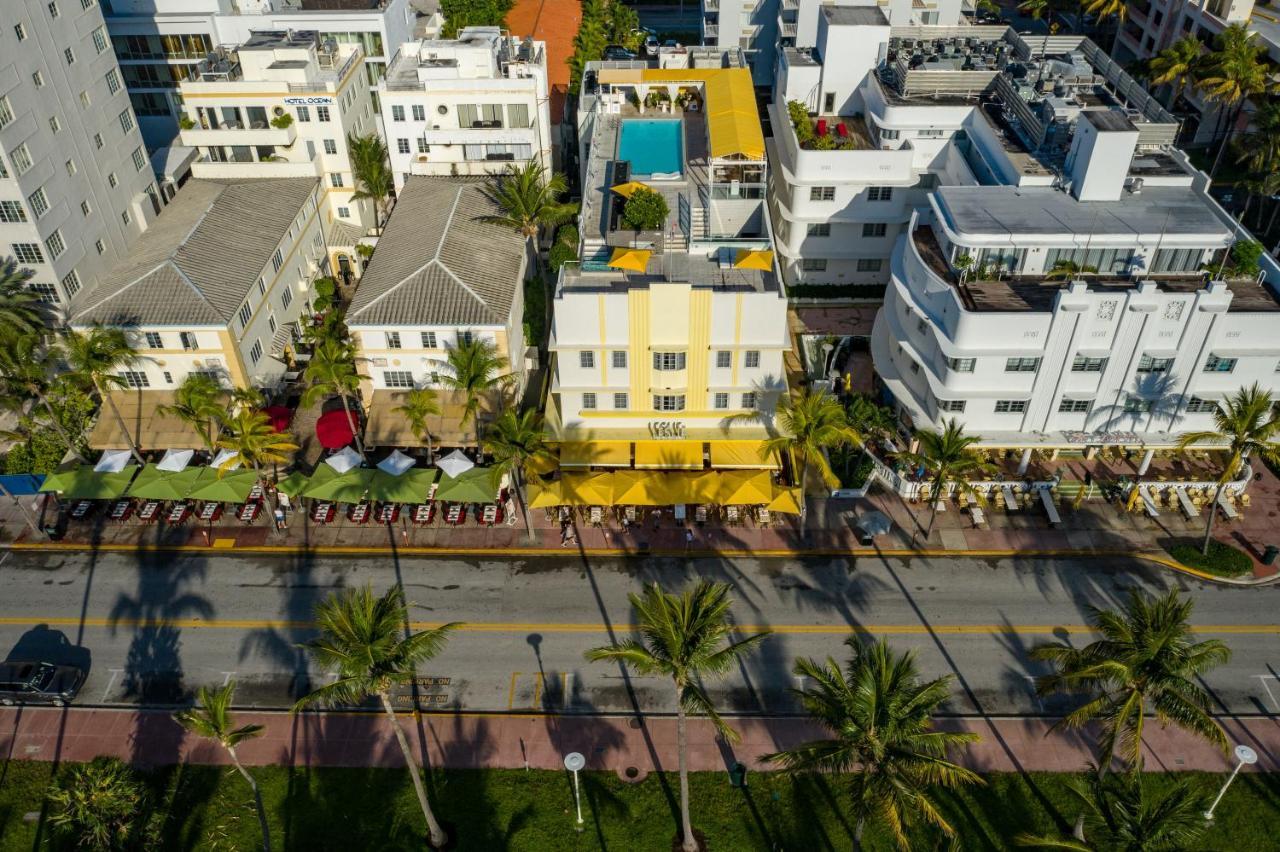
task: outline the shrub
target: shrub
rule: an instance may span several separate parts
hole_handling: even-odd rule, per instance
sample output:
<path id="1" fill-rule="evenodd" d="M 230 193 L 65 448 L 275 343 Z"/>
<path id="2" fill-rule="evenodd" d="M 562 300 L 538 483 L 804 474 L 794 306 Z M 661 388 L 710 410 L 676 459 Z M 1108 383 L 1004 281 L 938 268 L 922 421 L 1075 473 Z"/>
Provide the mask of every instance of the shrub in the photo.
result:
<path id="1" fill-rule="evenodd" d="M 442 0 L 440 7 L 446 21 L 442 34 L 443 38 L 454 38 L 459 30 L 468 26 L 505 26 L 505 16 L 513 5 L 513 0 Z"/>
<path id="2" fill-rule="evenodd" d="M 270 122 L 271 126 L 277 129 L 285 129 L 291 126 L 294 120 L 291 114 L 287 113 L 283 113 L 272 118 Z"/>
<path id="3" fill-rule="evenodd" d="M 51 783 L 47 799 L 49 810 L 48 819 L 54 830 L 78 847 L 102 852 L 153 847 L 156 838 L 147 818 L 148 806 L 147 792 L 134 770 L 117 758 L 97 757 L 91 763 L 68 766 Z"/>
<path id="4" fill-rule="evenodd" d="M 623 213 L 623 217 L 627 224 L 635 230 L 639 231 L 660 229 L 664 226 L 669 214 L 669 209 L 664 197 L 655 191 L 643 189 L 633 193 L 626 203 Z"/>
<path id="5" fill-rule="evenodd" d="M 183 113 L 179 118 L 179 125 L 181 130 L 193 130 L 196 126 L 194 120 L 189 116 Z"/>
<path id="6" fill-rule="evenodd" d="M 324 297 L 332 297 L 336 291 L 336 280 L 330 277 L 321 277 L 314 280 L 314 287 L 317 295 Z"/>
<path id="7" fill-rule="evenodd" d="M 579 239 L 579 233 L 576 227 L 571 224 L 566 224 L 559 228 L 555 237 L 555 241 L 548 254 L 548 265 L 553 272 L 558 272 L 562 265 L 567 262 L 577 260 L 578 256 L 576 250 Z"/>
<path id="8" fill-rule="evenodd" d="M 788 101 L 787 108 L 798 140 L 802 147 L 812 143 L 815 137 L 815 131 L 806 106 L 801 101 Z"/>
<path id="9" fill-rule="evenodd" d="M 1222 577 L 1236 577 L 1250 574 L 1253 569 L 1253 562 L 1249 555 L 1240 549 L 1215 539 L 1210 542 L 1208 554 L 1202 554 L 1200 544 L 1185 541 L 1175 543 L 1165 548 L 1173 558 L 1187 567 Z"/>
<path id="10" fill-rule="evenodd" d="M 49 425 L 47 412 L 42 405 L 34 405 L 29 415 L 21 418 L 15 433 L 25 438 L 12 445 L 4 461 L 5 473 L 28 473 L 47 474 L 57 468 L 69 449 L 58 432 Z M 49 400 L 60 423 L 73 440 L 78 441 L 90 424 L 95 404 L 85 393 L 71 386 L 66 385 L 49 394 Z M 110 416 L 109 412 L 103 412 L 101 416 Z"/>
<path id="11" fill-rule="evenodd" d="M 1242 240 L 1233 244 L 1230 251 L 1232 271 L 1241 276 L 1253 276 L 1257 274 L 1260 267 L 1259 262 L 1264 249 L 1260 242 L 1252 240 Z"/>

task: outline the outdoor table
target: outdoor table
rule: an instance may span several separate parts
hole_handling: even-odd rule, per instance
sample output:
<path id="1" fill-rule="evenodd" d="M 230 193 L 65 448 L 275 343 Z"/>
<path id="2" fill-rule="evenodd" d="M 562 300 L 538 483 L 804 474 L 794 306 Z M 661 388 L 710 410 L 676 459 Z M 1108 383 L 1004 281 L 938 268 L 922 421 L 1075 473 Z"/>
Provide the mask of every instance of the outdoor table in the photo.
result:
<path id="1" fill-rule="evenodd" d="M 739 524 L 739 510 L 737 506 L 729 505 L 731 506 L 726 507 L 726 519 L 729 524 Z"/>
<path id="2" fill-rule="evenodd" d="M 1188 519 L 1197 518 L 1200 513 L 1199 508 L 1192 503 L 1187 494 L 1185 489 L 1178 487 L 1175 491 L 1179 504 L 1182 510 Z"/>
<path id="3" fill-rule="evenodd" d="M 1018 503 L 1011 485 L 1003 485 L 1002 492 L 1006 510 L 1012 512 L 1018 510 Z"/>
<path id="4" fill-rule="evenodd" d="M 190 507 L 184 502 L 180 503 L 175 503 L 170 509 L 166 518 L 166 522 L 171 525 L 179 525 L 186 522 L 191 513 Z"/>
<path id="5" fill-rule="evenodd" d="M 237 519 L 244 523 L 252 523 L 257 517 L 261 509 L 261 503 L 254 501 L 249 501 L 242 505 L 237 512 Z"/>
<path id="6" fill-rule="evenodd" d="M 153 500 L 148 500 L 142 505 L 137 514 L 138 519 L 145 523 L 151 523 L 157 520 L 160 509 L 160 502 Z"/>
<path id="7" fill-rule="evenodd" d="M 770 510 L 766 507 L 761 507 L 758 511 L 758 523 L 762 526 L 769 526 L 771 522 L 771 515 Z"/>
<path id="8" fill-rule="evenodd" d="M 110 512 L 110 520 L 121 522 L 127 520 L 132 513 L 132 502 L 129 500 L 119 500 L 114 503 Z"/>
<path id="9" fill-rule="evenodd" d="M 316 523 L 321 524 L 327 524 L 331 522 L 335 513 L 335 507 L 330 503 L 318 503 L 313 506 L 311 514 L 311 520 Z"/>
<path id="10" fill-rule="evenodd" d="M 449 503 L 447 507 L 444 520 L 447 524 L 454 525 L 460 525 L 465 522 L 466 510 L 464 505 L 456 503 Z"/>
<path id="11" fill-rule="evenodd" d="M 700 525 L 706 523 L 708 519 L 708 511 L 706 505 L 698 504 L 695 509 L 695 522 Z"/>
<path id="12" fill-rule="evenodd" d="M 1217 501 L 1217 505 L 1227 520 L 1235 520 L 1239 514 L 1223 494 Z"/>
<path id="13" fill-rule="evenodd" d="M 212 501 L 204 503 L 198 515 L 198 520 L 205 522 L 213 522 L 219 520 L 221 516 L 221 504 Z"/>
<path id="14" fill-rule="evenodd" d="M 1044 506 L 1049 521 L 1051 525 L 1056 526 L 1062 522 L 1054 502 L 1050 489 L 1043 487 L 1039 489 L 1041 500 Z"/>
<path id="15" fill-rule="evenodd" d="M 412 519 L 415 524 L 425 525 L 430 524 L 433 519 L 434 513 L 434 503 L 423 503 L 415 506 Z"/>
<path id="16" fill-rule="evenodd" d="M 398 519 L 400 511 L 399 504 L 387 503 L 381 506 L 378 515 L 379 522 L 387 524 L 395 523 Z"/>
<path id="17" fill-rule="evenodd" d="M 1159 516 L 1159 512 L 1154 499 L 1147 489 L 1139 488 L 1140 497 L 1147 515 L 1154 518 Z"/>
<path id="18" fill-rule="evenodd" d="M 484 507 L 481 519 L 481 523 L 488 525 L 492 525 L 496 523 L 498 519 L 498 507 L 493 504 L 489 504 Z"/>
<path id="19" fill-rule="evenodd" d="M 362 524 L 368 521 L 370 513 L 370 508 L 368 503 L 361 503 L 351 507 L 348 513 L 348 518 L 352 523 Z"/>
<path id="20" fill-rule="evenodd" d="M 247 501 L 257 501 L 262 499 L 264 495 L 262 483 L 258 482 L 252 487 L 247 497 Z"/>
<path id="21" fill-rule="evenodd" d="M 87 516 L 92 506 L 92 501 L 86 500 L 80 500 L 72 506 L 70 513 L 70 518 L 74 520 L 80 520 Z"/>

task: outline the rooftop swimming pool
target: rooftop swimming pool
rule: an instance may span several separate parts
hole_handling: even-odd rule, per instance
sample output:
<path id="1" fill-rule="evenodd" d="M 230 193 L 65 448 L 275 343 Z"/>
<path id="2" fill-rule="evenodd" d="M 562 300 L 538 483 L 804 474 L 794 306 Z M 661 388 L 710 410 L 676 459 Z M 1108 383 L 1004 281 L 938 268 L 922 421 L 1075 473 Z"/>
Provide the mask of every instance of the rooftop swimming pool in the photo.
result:
<path id="1" fill-rule="evenodd" d="M 683 172 L 683 151 L 682 122 L 677 119 L 655 120 L 629 119 L 621 122 L 617 159 L 631 162 L 631 176 L 637 178 L 651 178 L 656 175 L 678 178 Z"/>

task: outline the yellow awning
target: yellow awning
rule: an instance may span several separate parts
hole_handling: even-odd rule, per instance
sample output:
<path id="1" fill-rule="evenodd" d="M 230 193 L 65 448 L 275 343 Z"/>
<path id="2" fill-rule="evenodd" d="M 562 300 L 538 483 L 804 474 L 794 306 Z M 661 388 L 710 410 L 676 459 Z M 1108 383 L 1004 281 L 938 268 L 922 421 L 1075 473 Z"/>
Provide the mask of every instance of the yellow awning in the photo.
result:
<path id="1" fill-rule="evenodd" d="M 566 505 L 613 505 L 613 473 L 594 473 L 592 474 L 571 474 L 563 476 L 561 480 L 561 493 Z"/>
<path id="2" fill-rule="evenodd" d="M 528 508 L 547 508 L 565 505 L 560 482 L 550 482 L 546 483 L 535 481 L 529 483 L 528 490 Z"/>
<path id="3" fill-rule="evenodd" d="M 661 482 L 662 474 L 645 471 L 623 470 L 613 473 L 613 498 L 616 505 L 654 506 L 664 505 L 661 490 Z"/>
<path id="4" fill-rule="evenodd" d="M 561 468 L 610 467 L 631 467 L 631 443 L 627 441 L 591 441 L 589 442 L 567 442 L 560 445 L 560 464 Z"/>
<path id="5" fill-rule="evenodd" d="M 762 458 L 761 449 L 765 443 L 761 441 L 728 441 L 710 441 L 710 460 L 712 469 L 776 469 L 780 467 L 776 454 L 771 453 Z"/>
<path id="6" fill-rule="evenodd" d="M 773 267 L 773 252 L 769 250 L 741 249 L 736 253 L 734 267 L 742 269 L 753 269 L 769 272 Z"/>
<path id="7" fill-rule="evenodd" d="M 533 473 L 542 475 L 551 473 L 558 468 L 558 461 L 553 452 L 550 456 L 538 458 L 530 459 L 526 465 L 526 470 Z"/>
<path id="8" fill-rule="evenodd" d="M 635 468 L 640 469 L 658 469 L 701 470 L 703 466 L 703 443 L 699 441 L 675 441 L 639 441 L 635 443 Z"/>
<path id="9" fill-rule="evenodd" d="M 611 255 L 608 266 L 615 268 L 633 271 L 642 272 L 646 270 L 652 252 L 648 250 L 623 248 L 615 248 Z"/>
<path id="10" fill-rule="evenodd" d="M 774 486 L 773 498 L 766 506 L 771 511 L 787 514 L 801 514 L 801 488 L 782 488 Z"/>
<path id="11" fill-rule="evenodd" d="M 766 505 L 774 499 L 773 487 L 770 475 L 766 472 L 730 471 L 721 475 L 721 486 L 715 502 L 724 505 Z"/>
<path id="12" fill-rule="evenodd" d="M 673 503 L 713 503 L 718 495 L 721 485 L 721 476 L 713 472 L 708 471 L 699 473 L 674 473 L 665 475 L 671 479 L 672 491 L 674 495 Z"/>
<path id="13" fill-rule="evenodd" d="M 651 189 L 647 185 L 639 181 L 630 181 L 613 187 L 610 189 L 624 198 L 628 198 L 637 191 L 643 189 Z"/>

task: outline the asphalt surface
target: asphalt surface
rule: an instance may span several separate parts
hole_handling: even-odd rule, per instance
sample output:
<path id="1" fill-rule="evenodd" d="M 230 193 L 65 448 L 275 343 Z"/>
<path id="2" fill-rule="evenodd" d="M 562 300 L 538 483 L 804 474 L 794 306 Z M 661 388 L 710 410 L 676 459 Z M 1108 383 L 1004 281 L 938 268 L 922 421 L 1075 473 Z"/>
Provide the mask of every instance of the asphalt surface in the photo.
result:
<path id="1" fill-rule="evenodd" d="M 672 588 L 698 575 L 729 581 L 735 588 L 734 617 L 746 629 L 772 629 L 775 633 L 731 675 L 709 687 L 719 706 L 734 713 L 794 713 L 792 662 L 796 656 L 845 656 L 841 643 L 854 629 L 888 637 L 897 648 L 916 648 L 925 674 L 957 676 L 952 713 L 1054 715 L 1072 706 L 1071 698 L 1036 698 L 1029 679 L 1045 669 L 1026 660 L 1029 647 L 1060 635 L 1083 643 L 1088 605 L 1115 606 L 1133 586 L 1158 593 L 1174 585 L 1193 597 L 1201 635 L 1222 637 L 1234 650 L 1233 660 L 1206 678 L 1222 713 L 1280 713 L 1278 587 L 1235 589 L 1208 585 L 1125 560 L 755 559 L 590 559 L 566 552 L 551 558 L 490 560 L 294 557 L 6 553 L 0 560 L 0 655 L 81 662 L 90 672 L 78 705 L 167 705 L 187 702 L 198 685 L 238 681 L 238 705 L 281 708 L 330 675 L 314 669 L 299 644 L 314 634 L 310 621 L 315 603 L 336 589 L 370 583 L 379 591 L 402 581 L 415 623 L 465 622 L 443 654 L 420 669 L 422 706 L 480 712 L 531 711 L 582 713 L 673 710 L 671 687 L 661 679 L 633 677 L 614 665 L 586 663 L 584 650 L 632 634 L 627 594 L 654 580 Z"/>

